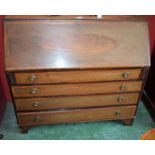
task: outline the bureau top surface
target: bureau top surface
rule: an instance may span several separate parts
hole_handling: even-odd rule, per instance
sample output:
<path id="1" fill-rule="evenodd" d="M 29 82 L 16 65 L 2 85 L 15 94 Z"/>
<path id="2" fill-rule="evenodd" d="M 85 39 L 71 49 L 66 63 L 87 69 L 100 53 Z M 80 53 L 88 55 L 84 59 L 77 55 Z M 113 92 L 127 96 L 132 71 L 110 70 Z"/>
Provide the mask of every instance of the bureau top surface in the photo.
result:
<path id="1" fill-rule="evenodd" d="M 92 19 L 86 20 L 33 20 L 28 19 L 24 20 L 5 20 L 5 63 L 7 71 L 33 70 L 52 69 L 71 69 L 94 68 L 104 68 L 127 67 L 138 67 L 149 66 L 150 62 L 149 42 L 148 31 L 148 27 L 146 21 L 127 21 L 93 20 Z"/>

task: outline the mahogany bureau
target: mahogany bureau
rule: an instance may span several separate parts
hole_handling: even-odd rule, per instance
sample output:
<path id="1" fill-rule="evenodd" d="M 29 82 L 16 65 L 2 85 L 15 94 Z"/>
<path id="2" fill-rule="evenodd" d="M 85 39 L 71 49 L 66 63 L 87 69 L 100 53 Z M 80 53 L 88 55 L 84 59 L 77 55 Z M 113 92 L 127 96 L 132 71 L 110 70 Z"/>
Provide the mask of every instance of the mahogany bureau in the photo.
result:
<path id="1" fill-rule="evenodd" d="M 31 127 L 38 125 L 94 121 L 111 120 L 122 120 L 125 124 L 130 125 L 135 117 L 136 113 L 137 105 L 140 99 L 147 75 L 150 63 L 148 31 L 147 22 L 142 20 L 116 19 L 97 19 L 93 16 L 85 16 L 82 18 L 77 18 L 73 16 L 64 18 L 60 18 L 56 16 L 7 16 L 4 23 L 5 33 L 5 66 L 14 105 L 19 126 L 22 132 L 26 132 Z"/>

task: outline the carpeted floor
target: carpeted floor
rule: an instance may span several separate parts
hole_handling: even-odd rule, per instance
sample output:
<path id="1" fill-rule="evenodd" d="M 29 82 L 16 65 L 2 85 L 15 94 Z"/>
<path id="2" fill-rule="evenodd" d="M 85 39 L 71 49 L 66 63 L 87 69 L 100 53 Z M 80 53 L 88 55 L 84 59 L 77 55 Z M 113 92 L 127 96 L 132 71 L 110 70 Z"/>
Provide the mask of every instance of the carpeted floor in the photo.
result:
<path id="1" fill-rule="evenodd" d="M 38 139 L 69 140 L 80 140 L 78 139 L 86 140 L 90 139 L 95 140 L 107 140 L 122 139 L 130 140 L 139 139 L 142 134 L 146 131 L 154 127 L 154 124 L 151 118 L 142 102 L 141 102 L 138 109 L 137 116 L 132 126 L 124 126 L 121 122 L 117 121 L 94 122 L 88 123 L 69 124 L 57 125 L 52 125 L 40 126 L 32 128 L 29 130 L 28 134 L 20 134 L 16 123 L 16 120 L 12 104 L 8 104 L 6 109 L 4 118 L 2 123 L 0 127 L 0 133 L 4 135 L 4 139 L 13 140 L 17 139 L 20 140 L 24 139 L 28 140 L 33 139 Z"/>

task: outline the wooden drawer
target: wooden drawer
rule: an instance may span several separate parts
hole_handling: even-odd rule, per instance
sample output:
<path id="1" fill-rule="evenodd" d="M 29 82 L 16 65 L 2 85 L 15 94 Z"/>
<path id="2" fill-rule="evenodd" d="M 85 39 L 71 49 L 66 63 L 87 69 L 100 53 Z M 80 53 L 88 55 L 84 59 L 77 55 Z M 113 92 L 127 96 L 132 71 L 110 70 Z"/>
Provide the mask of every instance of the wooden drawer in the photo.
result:
<path id="1" fill-rule="evenodd" d="M 20 126 L 31 125 L 51 124 L 63 123 L 78 122 L 88 121 L 107 120 L 111 120 L 126 119 L 133 118 L 135 113 L 136 106 L 123 106 L 121 107 L 100 108 L 87 109 L 69 110 L 55 111 L 41 112 L 37 112 L 21 113 L 17 113 Z"/>
<path id="2" fill-rule="evenodd" d="M 126 82 L 122 81 L 124 82 L 112 82 L 96 83 L 92 83 L 74 84 L 59 84 L 45 85 L 41 85 L 23 86 L 12 86 L 12 89 L 14 97 L 32 97 L 51 96 L 70 95 L 77 95 L 96 94 L 110 93 L 129 92 L 136 92 L 141 90 L 142 82 L 143 81 L 130 81 Z"/>
<path id="3" fill-rule="evenodd" d="M 23 84 L 48 83 L 59 83 L 78 82 L 86 82 L 105 81 L 123 80 L 127 80 L 138 79 L 140 78 L 141 69 L 124 69 L 120 70 L 76 70 L 60 71 L 42 72 L 23 73 L 16 73 L 15 75 L 16 83 L 19 84 Z"/>
<path id="4" fill-rule="evenodd" d="M 71 108 L 84 107 L 103 106 L 118 105 L 137 104 L 138 96 L 139 98 L 139 93 L 130 93 L 126 94 L 115 94 L 111 95 L 111 94 L 102 95 L 76 96 L 57 97 L 40 98 L 22 99 L 15 99 L 15 102 L 16 108 L 18 111 L 23 110 L 39 110 L 62 108 Z"/>

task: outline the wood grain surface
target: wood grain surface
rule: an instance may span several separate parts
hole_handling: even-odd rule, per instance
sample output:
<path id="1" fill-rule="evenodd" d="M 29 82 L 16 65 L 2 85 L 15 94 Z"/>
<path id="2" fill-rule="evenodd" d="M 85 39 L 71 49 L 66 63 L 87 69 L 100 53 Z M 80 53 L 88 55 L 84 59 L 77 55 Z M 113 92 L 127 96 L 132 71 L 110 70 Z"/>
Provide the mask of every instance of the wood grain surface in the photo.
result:
<path id="1" fill-rule="evenodd" d="M 57 20 L 70 19 L 74 19 L 74 20 L 78 19 L 82 20 L 80 19 L 97 19 L 102 20 L 100 19 L 107 20 L 128 20 L 132 21 L 147 20 L 141 15 L 103 15 L 99 18 L 98 19 L 97 15 L 7 15 L 5 18 L 5 19 L 10 20 L 10 19 L 13 20 L 29 20 L 27 19 L 36 20 L 40 19 L 43 20 L 54 20 L 52 19 Z"/>
<path id="2" fill-rule="evenodd" d="M 136 114 L 137 104 L 140 99 L 147 75 L 148 68 L 150 64 L 150 59 L 148 29 L 147 22 L 140 17 L 136 16 L 103 16 L 98 20 L 96 15 L 88 16 L 57 16 L 59 15 L 51 16 L 26 16 L 7 16 L 4 21 L 5 51 L 5 68 L 8 76 L 10 88 L 16 111 L 17 120 L 20 127 L 24 133 L 32 126 L 37 125 L 41 125 L 62 123 L 83 122 L 109 120 L 122 120 L 126 125 L 131 125 Z"/>
<path id="3" fill-rule="evenodd" d="M 74 84 L 57 84 L 47 85 L 21 86 L 12 86 L 12 90 L 14 97 L 31 97 L 50 96 L 71 95 L 77 95 L 96 94 L 112 93 L 129 92 L 134 92 L 141 91 L 142 81 L 124 81 L 122 82 L 114 82 L 96 83 L 92 83 Z"/>
<path id="4" fill-rule="evenodd" d="M 57 83 L 76 82 L 86 82 L 105 81 L 124 80 L 129 80 L 140 79 L 141 68 L 137 69 L 133 69 L 111 70 L 103 70 L 105 69 L 99 70 L 84 70 L 58 71 L 49 71 L 43 72 L 19 73 L 15 73 L 16 84 L 23 84 L 48 83 Z"/>
<path id="5" fill-rule="evenodd" d="M 146 21 L 128 21 L 124 22 L 118 21 L 90 20 L 57 20 L 59 21 L 51 20 L 28 20 L 24 21 L 20 20 L 18 21 L 7 20 L 5 23 L 5 38 L 6 70 L 11 71 L 48 69 L 66 69 L 89 68 L 106 68 L 129 67 L 142 67 L 147 66 L 150 64 L 148 31 L 148 27 Z"/>
<path id="6" fill-rule="evenodd" d="M 22 99 L 15 99 L 16 110 L 17 109 L 18 111 L 39 110 L 44 110 L 60 108 L 77 108 L 82 107 L 109 106 L 124 105 L 135 104 L 136 106 L 138 99 L 139 93 L 129 93 L 125 94 L 115 94 L 99 95 L 95 95 L 87 96 L 89 95 L 81 96 L 73 96 L 59 97 L 61 96 L 55 97 L 36 98 Z"/>
<path id="7" fill-rule="evenodd" d="M 94 121 L 101 120 L 112 120 L 127 119 L 132 118 L 134 117 L 135 109 L 137 107 L 133 106 L 121 106 L 123 107 L 101 108 L 87 109 L 69 110 L 56 111 L 42 112 L 36 112 L 22 113 L 18 113 L 18 116 L 19 122 L 21 126 L 32 125 L 51 124 L 63 123 L 80 122 Z"/>

